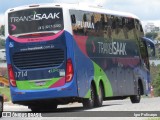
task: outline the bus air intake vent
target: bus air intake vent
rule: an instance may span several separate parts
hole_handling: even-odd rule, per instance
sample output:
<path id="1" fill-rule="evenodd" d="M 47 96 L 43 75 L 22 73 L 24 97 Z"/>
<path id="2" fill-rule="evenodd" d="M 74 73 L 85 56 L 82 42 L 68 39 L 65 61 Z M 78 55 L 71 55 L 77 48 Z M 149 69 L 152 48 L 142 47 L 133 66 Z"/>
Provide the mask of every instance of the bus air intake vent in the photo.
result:
<path id="1" fill-rule="evenodd" d="M 20 69 L 32 69 L 41 68 L 52 67 L 56 67 L 60 65 L 64 62 L 64 51 L 61 49 L 54 49 L 56 48 L 52 49 L 38 50 L 27 51 L 23 52 L 18 52 L 13 55 L 13 62 L 16 67 Z"/>

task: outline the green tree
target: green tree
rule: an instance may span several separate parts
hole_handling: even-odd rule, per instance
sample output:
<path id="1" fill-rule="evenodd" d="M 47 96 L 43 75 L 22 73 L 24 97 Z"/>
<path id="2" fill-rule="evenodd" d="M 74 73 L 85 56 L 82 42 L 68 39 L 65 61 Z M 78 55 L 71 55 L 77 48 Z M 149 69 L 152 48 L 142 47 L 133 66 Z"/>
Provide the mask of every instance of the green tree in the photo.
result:
<path id="1" fill-rule="evenodd" d="M 83 16 L 83 21 L 86 22 L 87 21 L 87 17 L 85 13 Z"/>
<path id="2" fill-rule="evenodd" d="M 153 81 L 153 85 L 154 91 L 155 96 L 160 96 L 160 72 L 159 72 L 156 79 Z"/>
<path id="3" fill-rule="evenodd" d="M 154 89 L 154 95 L 156 96 L 160 96 L 160 65 L 157 65 L 157 66 L 153 63 L 151 63 L 150 67 L 150 71 L 152 79 L 152 82 L 151 83 Z"/>
<path id="4" fill-rule="evenodd" d="M 0 34 L 3 35 L 5 34 L 5 26 L 3 24 L 0 29 Z"/>
<path id="5" fill-rule="evenodd" d="M 150 71 L 152 79 L 152 85 L 155 79 L 156 79 L 160 69 L 160 65 L 158 65 L 156 66 L 153 61 L 150 65 Z"/>
<path id="6" fill-rule="evenodd" d="M 149 32 L 145 34 L 146 37 L 151 39 L 155 39 L 158 35 L 158 33 L 153 32 Z"/>
<path id="7" fill-rule="evenodd" d="M 5 41 L 0 39 L 0 49 L 4 49 L 5 47 Z"/>

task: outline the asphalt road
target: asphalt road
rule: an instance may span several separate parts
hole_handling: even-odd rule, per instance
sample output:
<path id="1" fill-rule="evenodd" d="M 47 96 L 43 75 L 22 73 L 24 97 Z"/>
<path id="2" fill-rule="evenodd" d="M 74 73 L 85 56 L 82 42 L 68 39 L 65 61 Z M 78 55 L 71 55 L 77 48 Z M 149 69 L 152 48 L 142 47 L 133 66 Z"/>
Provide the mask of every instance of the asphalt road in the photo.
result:
<path id="1" fill-rule="evenodd" d="M 2 120 L 10 120 L 8 119 L 15 120 L 19 120 L 24 119 L 29 120 L 27 119 L 36 120 L 46 120 L 51 119 L 53 120 L 53 116 L 56 120 L 68 119 L 66 120 L 77 120 L 81 119 L 92 120 L 106 120 L 106 116 L 109 120 L 111 119 L 116 120 L 148 120 L 147 118 L 150 116 L 158 115 L 156 114 L 160 115 L 160 97 L 156 97 L 158 98 L 143 98 L 141 99 L 141 103 L 137 104 L 132 104 L 130 101 L 130 99 L 123 100 L 105 101 L 103 102 L 103 106 L 99 108 L 96 108 L 87 110 L 83 109 L 82 104 L 78 103 L 71 104 L 67 105 L 59 105 L 57 110 L 52 112 L 45 113 L 39 114 L 35 114 L 32 116 L 44 116 L 46 117 L 42 117 L 32 118 L 34 117 L 27 118 L 15 117 L 13 118 L 3 117 Z M 30 115 L 31 117 L 31 110 L 24 106 L 14 105 L 9 103 L 5 103 L 4 107 L 4 111 L 21 111 L 22 113 L 20 116 Z M 142 117 L 142 115 L 143 113 L 144 115 L 145 113 L 146 117 Z M 147 115 L 145 111 L 152 111 L 148 113 L 147 112 Z M 141 117 L 134 117 L 136 116 L 141 116 Z M 130 111 L 128 112 L 123 112 L 125 111 Z M 104 116 L 102 117 L 99 116 Z M 134 116 L 132 117 L 129 116 Z M 56 115 L 56 119 L 55 117 Z"/>

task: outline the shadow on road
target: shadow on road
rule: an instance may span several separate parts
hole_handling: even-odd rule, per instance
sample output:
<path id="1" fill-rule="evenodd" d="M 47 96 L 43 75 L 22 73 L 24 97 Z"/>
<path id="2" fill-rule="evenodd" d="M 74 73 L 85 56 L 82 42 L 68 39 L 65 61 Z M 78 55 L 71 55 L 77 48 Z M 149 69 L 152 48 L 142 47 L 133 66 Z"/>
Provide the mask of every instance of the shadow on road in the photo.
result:
<path id="1" fill-rule="evenodd" d="M 87 110 L 82 107 L 58 108 L 56 110 L 49 111 L 49 112 L 54 112 L 57 113 L 57 112 L 59 113 L 59 112 L 80 112 L 81 111 Z M 45 111 L 44 111 L 45 112 Z M 47 112 L 48 112 L 48 111 Z"/>
<path id="2" fill-rule="evenodd" d="M 96 112 L 96 109 L 94 108 L 90 109 L 86 109 L 82 107 L 84 106 L 79 106 L 81 107 L 68 107 L 58 108 L 53 110 L 49 110 L 48 112 L 48 110 L 40 112 L 43 113 L 63 113 L 66 112 L 64 113 L 71 112 L 80 112 L 92 110 L 93 111 L 95 109 Z M 121 104 L 109 104 L 101 106 L 102 108 L 105 107 L 110 106 L 123 105 Z M 100 107 L 95 107 L 98 108 Z M 31 110 L 30 112 L 32 112 Z"/>

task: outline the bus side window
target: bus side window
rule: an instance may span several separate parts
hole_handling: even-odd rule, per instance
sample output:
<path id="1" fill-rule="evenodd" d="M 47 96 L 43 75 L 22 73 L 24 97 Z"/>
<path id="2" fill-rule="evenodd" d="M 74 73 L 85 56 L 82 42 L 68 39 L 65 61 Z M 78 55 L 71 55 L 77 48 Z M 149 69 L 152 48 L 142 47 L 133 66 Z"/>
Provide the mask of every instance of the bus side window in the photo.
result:
<path id="1" fill-rule="evenodd" d="M 143 32 L 143 29 L 141 24 L 140 27 L 140 31 Z"/>
<path id="2" fill-rule="evenodd" d="M 71 18 L 72 24 L 75 24 L 76 22 L 76 18 L 74 14 L 70 16 L 72 17 Z"/>
<path id="3" fill-rule="evenodd" d="M 143 41 L 141 41 L 140 47 L 142 60 L 144 65 L 146 66 L 144 67 L 148 67 L 146 68 L 150 69 L 149 66 L 148 56 L 148 52 L 146 52 L 147 50 L 147 44 Z"/>

